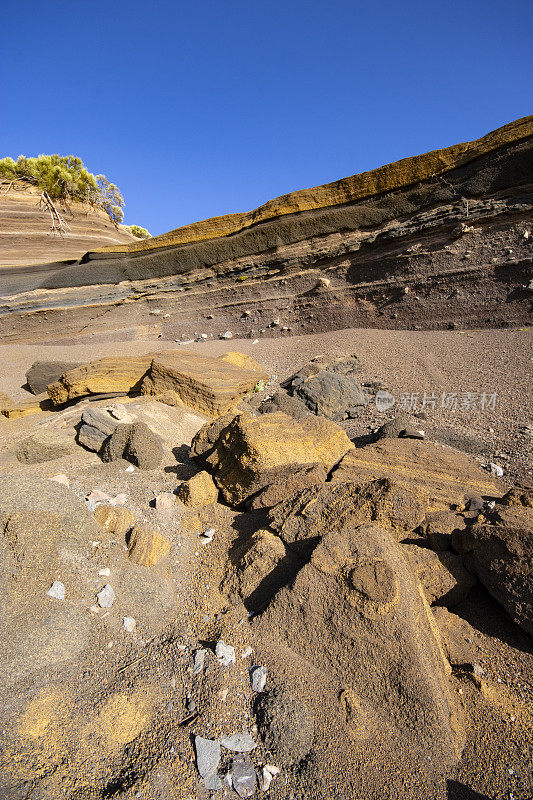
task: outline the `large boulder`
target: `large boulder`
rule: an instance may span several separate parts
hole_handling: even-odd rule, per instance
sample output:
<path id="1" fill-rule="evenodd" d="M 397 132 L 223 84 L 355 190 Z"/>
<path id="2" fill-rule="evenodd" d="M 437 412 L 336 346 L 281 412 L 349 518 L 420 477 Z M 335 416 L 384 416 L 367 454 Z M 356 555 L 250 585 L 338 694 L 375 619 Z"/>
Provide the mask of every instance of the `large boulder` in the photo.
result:
<path id="1" fill-rule="evenodd" d="M 494 498 L 500 498 L 504 492 L 500 483 L 480 466 L 474 459 L 458 451 L 434 443 L 409 439 L 383 439 L 376 443 L 349 451 L 332 474 L 332 483 L 351 481 L 360 482 L 386 477 L 412 493 L 422 493 L 429 498 L 431 510 L 443 510 L 452 507 L 464 507 L 465 496 L 488 496 Z"/>
<path id="2" fill-rule="evenodd" d="M 283 384 L 292 395 L 300 399 L 312 413 L 336 420 L 342 420 L 348 417 L 356 416 L 359 408 L 367 404 L 368 400 L 360 384 L 354 376 L 360 371 L 361 367 L 357 357 L 352 355 L 339 356 L 341 357 L 318 356 L 302 368 Z"/>
<path id="3" fill-rule="evenodd" d="M 112 435 L 108 438 L 102 448 L 101 453 L 102 460 L 106 462 L 122 459 L 129 461 L 139 468 L 149 470 L 157 468 L 161 464 L 163 457 L 163 450 L 160 438 L 143 422 L 136 422 L 132 424 L 119 424 Z"/>
<path id="4" fill-rule="evenodd" d="M 217 417 L 224 414 L 246 395 L 252 392 L 259 382 L 267 380 L 268 376 L 261 367 L 250 358 L 234 352 L 225 358 L 213 358 L 183 351 L 165 351 L 153 357 L 151 367 L 142 384 L 142 393 L 156 395 L 171 391 L 187 406 L 211 417 Z"/>
<path id="5" fill-rule="evenodd" d="M 140 392 L 142 380 L 151 365 L 154 353 L 138 356 L 107 357 L 82 365 L 61 375 L 59 379 L 49 384 L 47 388 L 48 394 L 54 405 L 60 405 L 79 397 L 94 394 L 98 394 Z"/>
<path id="6" fill-rule="evenodd" d="M 287 482 L 296 475 L 313 474 L 310 479 L 313 483 L 317 478 L 317 469 L 328 470 L 353 446 L 343 431 L 328 420 L 306 426 L 306 421 L 301 425 L 281 411 L 255 417 L 247 413 L 237 415 L 230 420 L 226 419 L 213 422 L 214 432 L 202 428 L 193 441 L 192 454 L 198 454 L 214 471 L 214 479 L 221 490 L 225 500 L 232 505 L 239 505 L 266 488 L 274 484 L 280 485 L 282 491 L 287 491 Z M 325 472 L 320 472 L 318 479 L 322 481 L 325 477 Z"/>
<path id="7" fill-rule="evenodd" d="M 515 622 L 533 636 L 533 509 L 527 505 L 516 504 L 508 506 L 498 505 L 489 519 L 481 521 L 454 536 L 454 544 L 463 555 L 465 564 L 480 580 L 496 600 L 500 602 Z"/>
<path id="8" fill-rule="evenodd" d="M 90 407 L 83 410 L 77 437 L 77 442 L 85 448 L 95 452 L 99 452 L 107 438 L 112 435 L 120 423 L 120 421 L 112 416 L 106 409 L 98 407 Z"/>
<path id="9" fill-rule="evenodd" d="M 46 392 L 48 385 L 58 380 L 63 374 L 80 366 L 79 362 L 53 361 L 36 361 L 26 373 L 26 381 L 31 392 L 36 395 Z"/>

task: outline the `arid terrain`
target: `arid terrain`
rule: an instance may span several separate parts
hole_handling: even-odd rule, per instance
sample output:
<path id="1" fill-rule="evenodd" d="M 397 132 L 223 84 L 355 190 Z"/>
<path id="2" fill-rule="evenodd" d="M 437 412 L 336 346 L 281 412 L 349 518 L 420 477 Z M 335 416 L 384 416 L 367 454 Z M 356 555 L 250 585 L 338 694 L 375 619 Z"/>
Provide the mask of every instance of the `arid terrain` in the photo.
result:
<path id="1" fill-rule="evenodd" d="M 199 800 L 246 797 L 298 800 L 528 800 L 533 796 L 533 421 L 531 412 L 533 259 L 533 119 L 528 116 L 486 137 L 272 201 L 248 214 L 216 218 L 157 237 L 96 250 L 85 244 L 67 265 L 43 242 L 41 258 L 23 261 L 27 239 L 0 271 L 0 491 L 1 650 L 0 799 L 5 800 Z"/>

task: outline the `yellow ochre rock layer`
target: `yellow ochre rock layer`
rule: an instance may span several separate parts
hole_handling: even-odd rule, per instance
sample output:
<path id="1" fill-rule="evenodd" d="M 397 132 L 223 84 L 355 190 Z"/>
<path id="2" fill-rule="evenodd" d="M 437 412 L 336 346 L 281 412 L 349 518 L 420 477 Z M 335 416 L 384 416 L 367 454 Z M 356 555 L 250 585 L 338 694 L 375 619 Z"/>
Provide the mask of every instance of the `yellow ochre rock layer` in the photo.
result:
<path id="1" fill-rule="evenodd" d="M 264 221 L 299 212 L 313 210 L 355 202 L 361 199 L 393 190 L 419 182 L 461 166 L 500 147 L 533 135 L 533 114 L 512 122 L 474 141 L 462 143 L 408 158 L 365 172 L 312 188 L 292 192 L 271 200 L 253 211 L 225 215 L 194 223 L 147 240 L 138 240 L 129 244 L 101 248 L 93 252 L 109 253 L 118 252 L 134 252 L 191 243 L 230 235 Z"/>

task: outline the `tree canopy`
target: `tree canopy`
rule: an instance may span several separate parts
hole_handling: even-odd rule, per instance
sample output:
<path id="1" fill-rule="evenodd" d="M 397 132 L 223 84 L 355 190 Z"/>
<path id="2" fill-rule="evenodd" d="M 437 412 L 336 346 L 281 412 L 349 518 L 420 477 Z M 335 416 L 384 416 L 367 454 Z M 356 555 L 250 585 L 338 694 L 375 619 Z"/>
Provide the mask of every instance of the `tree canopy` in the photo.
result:
<path id="1" fill-rule="evenodd" d="M 28 181 L 47 193 L 51 199 L 68 199 L 91 203 L 100 207 L 107 213 L 112 221 L 116 223 L 122 222 L 124 201 L 119 189 L 103 175 L 94 175 L 87 170 L 81 158 L 73 156 L 61 156 L 54 154 L 27 158 L 21 155 L 16 161 L 9 157 L 0 159 L 0 178 L 11 181 L 19 179 Z"/>

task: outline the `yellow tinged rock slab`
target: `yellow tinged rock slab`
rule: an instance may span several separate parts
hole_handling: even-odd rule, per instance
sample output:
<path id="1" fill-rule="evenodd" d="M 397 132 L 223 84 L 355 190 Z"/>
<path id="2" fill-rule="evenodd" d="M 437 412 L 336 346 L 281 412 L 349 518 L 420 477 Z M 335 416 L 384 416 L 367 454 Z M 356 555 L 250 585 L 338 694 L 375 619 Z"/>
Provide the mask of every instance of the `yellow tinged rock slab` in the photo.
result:
<path id="1" fill-rule="evenodd" d="M 219 491 L 209 473 L 205 471 L 202 471 L 181 484 L 177 492 L 178 498 L 187 506 L 193 508 L 210 504 L 216 502 L 218 498 Z"/>
<path id="2" fill-rule="evenodd" d="M 429 511 L 443 509 L 455 505 L 462 507 L 466 495 L 501 497 L 505 491 L 492 476 L 481 468 L 478 463 L 464 453 L 430 442 L 405 439 L 390 439 L 349 451 L 332 474 L 332 483 L 351 481 L 360 482 L 382 478 L 388 478 L 412 493 L 422 492 L 429 497 Z"/>
<path id="3" fill-rule="evenodd" d="M 8 419 L 15 419 L 39 413 L 43 411 L 50 410 L 53 406 L 47 393 L 43 393 L 35 396 L 28 400 L 15 404 L 12 400 L 10 406 L 6 401 L 0 402 L 0 413 Z"/>
<path id="4" fill-rule="evenodd" d="M 238 366 L 226 359 L 208 357 L 189 352 L 165 351 L 153 357 L 150 370 L 142 384 L 142 394 L 160 395 L 170 390 L 174 391 L 185 405 L 208 416 L 216 417 L 224 414 L 255 387 L 259 380 L 267 380 L 268 376 L 257 363 L 253 362 L 254 368 Z M 241 354 L 237 354 L 244 359 L 248 358 Z"/>
<path id="5" fill-rule="evenodd" d="M 144 566 L 150 567 L 154 566 L 170 553 L 170 542 L 168 538 L 154 529 L 147 528 L 143 526 L 137 525 L 132 530 L 128 542 L 128 555 L 130 560 L 137 564 Z"/>
<path id="6" fill-rule="evenodd" d="M 226 215 L 194 223 L 147 240 L 138 240 L 130 244 L 102 248 L 94 252 L 138 252 L 201 241 L 233 234 L 264 221 L 291 214 L 355 202 L 371 196 L 398 189 L 427 179 L 468 163 L 500 147 L 533 135 L 533 116 L 527 116 L 512 122 L 478 139 L 411 157 L 323 185 L 286 194 L 269 201 L 253 211 Z"/>
<path id="7" fill-rule="evenodd" d="M 87 363 L 67 372 L 56 381 L 47 387 L 48 394 L 54 405 L 60 405 L 75 398 L 92 394 L 123 393 L 139 390 L 143 378 L 150 366 L 155 353 L 151 353 L 143 356 L 129 357 L 108 357 Z"/>

